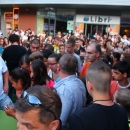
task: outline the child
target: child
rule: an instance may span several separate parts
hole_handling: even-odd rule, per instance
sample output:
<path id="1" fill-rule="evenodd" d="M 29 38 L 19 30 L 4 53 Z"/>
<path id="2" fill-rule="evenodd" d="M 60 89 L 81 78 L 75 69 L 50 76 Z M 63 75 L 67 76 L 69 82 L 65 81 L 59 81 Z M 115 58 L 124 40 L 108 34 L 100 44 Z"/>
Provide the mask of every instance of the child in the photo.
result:
<path id="1" fill-rule="evenodd" d="M 31 72 L 31 76 L 32 86 L 37 85 L 45 85 L 50 88 L 52 89 L 54 84 L 54 81 L 52 80 L 51 79 L 48 75 L 47 73 L 47 69 L 44 63 L 41 59 L 38 59 L 34 60 L 31 64 L 30 68 Z"/>
<path id="2" fill-rule="evenodd" d="M 22 68 L 18 67 L 19 68 L 16 68 L 10 72 L 10 74 L 9 79 L 12 84 L 12 85 L 16 90 L 16 94 L 17 98 L 21 98 L 20 97 L 23 91 L 24 90 L 28 89 L 31 85 L 31 80 L 28 70 L 26 68 Z"/>
<path id="3" fill-rule="evenodd" d="M 130 129 L 130 90 L 126 89 L 121 89 L 123 90 L 119 90 L 115 92 L 114 97 L 114 102 L 118 103 L 120 105 L 126 110 L 128 117 L 128 124 Z"/>
<path id="4" fill-rule="evenodd" d="M 110 96 L 113 101 L 113 96 L 116 91 L 117 90 L 121 89 L 130 88 L 130 82 L 129 84 L 128 79 L 130 75 L 130 64 L 128 60 L 122 60 L 124 61 L 120 61 L 116 63 L 113 67 L 113 78 L 116 80 L 111 82 L 110 91 Z"/>
<path id="5" fill-rule="evenodd" d="M 19 68 L 16 68 L 10 72 L 9 79 L 12 84 L 12 85 L 16 90 L 16 94 L 17 98 L 20 98 L 21 95 L 24 90 L 28 89 L 31 85 L 31 81 L 29 73 L 27 69 L 26 68 L 22 68 L 18 67 Z M 4 109 L 7 115 L 10 116 L 14 117 L 15 119 L 15 112 L 14 108 L 9 105 L 8 104 L 7 108 L 5 107 Z"/>

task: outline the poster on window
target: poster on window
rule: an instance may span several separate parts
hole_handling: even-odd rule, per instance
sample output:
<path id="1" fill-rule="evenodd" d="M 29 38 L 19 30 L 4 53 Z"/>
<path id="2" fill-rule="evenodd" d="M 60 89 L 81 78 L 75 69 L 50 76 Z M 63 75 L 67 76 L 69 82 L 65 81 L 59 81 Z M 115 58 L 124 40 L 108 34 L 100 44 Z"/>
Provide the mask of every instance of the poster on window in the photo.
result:
<path id="1" fill-rule="evenodd" d="M 84 23 L 82 22 L 76 22 L 75 27 L 75 36 L 78 36 L 79 34 L 84 32 Z"/>
<path id="2" fill-rule="evenodd" d="M 118 35 L 120 30 L 120 25 L 116 24 L 111 24 L 109 28 L 109 35 Z"/>
<path id="3" fill-rule="evenodd" d="M 69 31 L 74 30 L 74 21 L 67 21 L 67 30 L 71 30 Z"/>
<path id="4" fill-rule="evenodd" d="M 48 23 L 44 23 L 43 30 L 48 30 Z M 50 30 L 53 31 L 54 31 L 54 24 L 50 24 Z"/>

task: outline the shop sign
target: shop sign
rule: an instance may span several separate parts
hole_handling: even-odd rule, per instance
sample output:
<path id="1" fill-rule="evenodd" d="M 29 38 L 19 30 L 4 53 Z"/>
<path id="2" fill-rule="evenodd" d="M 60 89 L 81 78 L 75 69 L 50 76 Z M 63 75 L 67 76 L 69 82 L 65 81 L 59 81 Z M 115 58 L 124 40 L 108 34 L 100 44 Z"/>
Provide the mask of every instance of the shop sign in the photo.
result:
<path id="1" fill-rule="evenodd" d="M 8 21 L 9 20 L 13 20 L 13 12 L 5 12 L 4 15 L 4 20 Z"/>
<path id="2" fill-rule="evenodd" d="M 120 24 L 120 17 L 118 16 L 107 16 L 93 15 L 76 15 L 76 22 L 82 22 L 90 24 L 104 24 L 108 25 L 113 24 Z"/>

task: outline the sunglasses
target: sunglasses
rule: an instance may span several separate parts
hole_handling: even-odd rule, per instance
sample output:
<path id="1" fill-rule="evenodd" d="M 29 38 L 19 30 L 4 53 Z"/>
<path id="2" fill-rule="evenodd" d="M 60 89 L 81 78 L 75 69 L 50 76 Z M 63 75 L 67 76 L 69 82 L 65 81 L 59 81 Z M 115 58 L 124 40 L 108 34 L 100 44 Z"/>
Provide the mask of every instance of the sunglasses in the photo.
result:
<path id="1" fill-rule="evenodd" d="M 35 96 L 26 92 L 25 90 L 21 95 L 20 99 L 21 98 L 26 98 L 24 97 L 28 98 L 26 100 L 29 105 L 35 107 L 41 106 L 42 107 L 47 111 L 53 114 L 54 116 L 54 120 L 56 120 L 57 119 L 55 113 L 51 110 L 43 105 L 39 99 Z"/>

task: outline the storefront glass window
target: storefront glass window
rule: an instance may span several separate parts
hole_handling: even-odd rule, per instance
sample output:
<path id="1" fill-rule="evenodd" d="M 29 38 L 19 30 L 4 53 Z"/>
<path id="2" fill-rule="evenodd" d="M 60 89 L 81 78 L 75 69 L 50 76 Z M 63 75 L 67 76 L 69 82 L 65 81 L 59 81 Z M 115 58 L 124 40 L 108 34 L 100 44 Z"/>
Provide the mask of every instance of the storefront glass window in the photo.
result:
<path id="1" fill-rule="evenodd" d="M 76 12 L 75 10 L 67 9 L 56 9 L 52 8 L 50 9 L 47 8 L 43 9 L 38 9 L 37 14 L 37 33 L 42 33 L 43 29 L 44 30 L 48 32 L 48 28 L 49 30 L 50 35 L 55 35 L 53 34 L 59 31 L 64 32 L 68 32 L 67 27 L 67 22 L 70 21 L 74 21 L 75 17 L 75 12 Z M 50 30 L 48 27 L 50 24 Z"/>
<path id="2" fill-rule="evenodd" d="M 120 34 L 123 35 L 128 35 L 126 36 L 130 37 L 130 12 L 128 11 L 123 11 L 121 15 L 121 23 Z"/>

